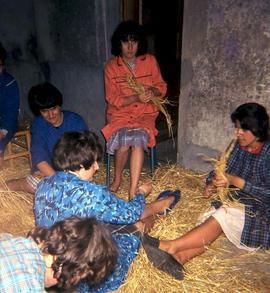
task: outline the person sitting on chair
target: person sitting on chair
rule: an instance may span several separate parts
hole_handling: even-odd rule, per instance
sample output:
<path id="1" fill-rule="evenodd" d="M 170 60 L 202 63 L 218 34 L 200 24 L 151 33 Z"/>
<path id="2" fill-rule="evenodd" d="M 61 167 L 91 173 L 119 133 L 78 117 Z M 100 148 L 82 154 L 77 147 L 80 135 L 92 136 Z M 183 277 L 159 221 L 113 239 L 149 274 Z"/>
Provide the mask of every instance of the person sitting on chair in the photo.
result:
<path id="1" fill-rule="evenodd" d="M 115 168 L 113 181 L 109 188 L 113 192 L 117 192 L 121 182 L 122 172 L 128 159 L 129 149 L 131 149 L 130 164 L 130 178 L 129 199 L 135 196 L 144 160 L 144 152 L 149 147 L 155 146 L 156 142 L 155 138 L 158 132 L 155 126 L 155 121 L 160 112 L 151 100 L 157 97 L 165 97 L 167 86 L 163 79 L 157 62 L 154 56 L 150 54 L 146 54 L 146 43 L 142 31 L 142 27 L 135 22 L 131 21 L 123 21 L 116 29 L 111 39 L 112 45 L 112 53 L 115 57 L 108 61 L 104 68 L 105 82 L 105 87 L 107 106 L 107 125 L 101 130 L 107 141 L 107 150 L 108 154 L 115 154 Z M 134 79 L 143 89 L 144 93 L 139 94 L 128 84 L 127 77 Z"/>
<path id="2" fill-rule="evenodd" d="M 12 75 L 9 74 L 5 69 L 5 61 L 8 54 L 0 42 L 0 168 L 2 167 L 4 159 L 4 154 L 5 148 L 12 138 L 17 130 L 18 126 L 18 118 L 20 103 L 19 90 L 17 82 Z"/>
<path id="3" fill-rule="evenodd" d="M 45 82 L 31 88 L 28 95 L 30 107 L 34 114 L 38 116 L 33 121 L 31 127 L 31 149 L 32 171 L 33 173 L 25 178 L 7 181 L 7 185 L 11 191 L 24 191 L 34 194 L 36 189 L 37 185 L 43 177 L 53 175 L 55 171 L 52 165 L 52 155 L 54 146 L 63 133 L 70 131 L 80 131 L 87 130 L 88 127 L 82 117 L 74 112 L 66 111 L 62 111 L 62 94 L 56 87 L 49 83 Z"/>

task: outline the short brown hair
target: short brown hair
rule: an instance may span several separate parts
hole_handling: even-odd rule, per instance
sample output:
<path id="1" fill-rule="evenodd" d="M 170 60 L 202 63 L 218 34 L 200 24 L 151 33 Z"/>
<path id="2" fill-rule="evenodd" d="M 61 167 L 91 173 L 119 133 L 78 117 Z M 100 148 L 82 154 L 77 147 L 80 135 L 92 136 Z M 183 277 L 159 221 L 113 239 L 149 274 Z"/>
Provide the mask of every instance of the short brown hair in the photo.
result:
<path id="1" fill-rule="evenodd" d="M 56 171 L 76 171 L 81 170 L 82 166 L 87 170 L 91 167 L 94 162 L 100 160 L 102 156 L 102 147 L 99 142 L 98 137 L 94 132 L 88 131 L 84 131 L 80 132 L 67 132 L 63 134 L 56 144 L 54 148 L 53 155 L 53 163 Z"/>

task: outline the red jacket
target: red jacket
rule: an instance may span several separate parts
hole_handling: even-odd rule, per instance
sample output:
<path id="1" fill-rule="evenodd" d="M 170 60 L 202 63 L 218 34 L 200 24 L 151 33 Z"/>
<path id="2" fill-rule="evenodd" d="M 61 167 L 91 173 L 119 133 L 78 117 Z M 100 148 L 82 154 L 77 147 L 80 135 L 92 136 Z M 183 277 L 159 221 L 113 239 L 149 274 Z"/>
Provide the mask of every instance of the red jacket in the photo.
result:
<path id="1" fill-rule="evenodd" d="M 148 146 L 151 147 L 155 145 L 155 137 L 158 132 L 155 126 L 155 121 L 159 113 L 158 108 L 151 102 L 146 103 L 138 102 L 133 103 L 127 106 L 123 106 L 123 102 L 126 97 L 137 93 L 128 87 L 126 80 L 126 74 L 131 75 L 130 71 L 124 63 L 121 57 L 114 57 L 105 64 L 105 86 L 107 105 L 107 125 L 101 130 L 107 141 L 114 132 L 124 127 L 133 128 L 142 128 L 146 130 L 149 135 L 149 141 Z M 166 84 L 162 78 L 158 64 L 154 56 L 149 54 L 147 54 L 136 58 L 136 66 L 133 73 L 139 83 L 144 85 L 156 87 L 164 98 L 167 88 Z"/>

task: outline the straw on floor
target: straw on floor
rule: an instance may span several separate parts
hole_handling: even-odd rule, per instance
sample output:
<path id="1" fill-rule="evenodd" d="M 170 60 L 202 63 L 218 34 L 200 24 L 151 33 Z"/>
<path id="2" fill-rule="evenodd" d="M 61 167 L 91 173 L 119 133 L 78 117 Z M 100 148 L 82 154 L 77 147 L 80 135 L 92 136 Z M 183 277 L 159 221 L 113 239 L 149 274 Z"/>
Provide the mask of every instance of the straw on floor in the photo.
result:
<path id="1" fill-rule="evenodd" d="M 185 265 L 186 272 L 184 281 L 177 281 L 154 267 L 148 260 L 142 247 L 137 257 L 131 266 L 125 283 L 115 293 L 137 293 L 141 292 L 148 293 L 156 292 L 165 293 L 181 292 L 212 293 L 248 292 L 257 293 L 270 292 L 270 270 L 269 266 L 270 258 L 270 252 L 263 252 L 249 253 L 236 249 L 225 237 L 221 237 L 209 247 L 204 254 L 194 259 Z M 160 191 L 167 189 L 182 189 L 182 199 L 168 216 L 160 216 L 150 234 L 161 239 L 173 239 L 193 228 L 197 221 L 198 216 L 208 208 L 211 199 L 205 199 L 202 195 L 204 184 L 205 174 L 200 174 L 186 170 L 174 164 L 161 164 L 157 169 L 153 181 L 154 189 L 147 201 L 155 200 Z M 34 222 L 32 209 L 33 198 L 29 194 L 13 193 L 3 189 L 0 194 L 1 215 L 0 232 L 9 232 L 21 235 L 33 227 Z M 16 170 L 10 170 L 9 166 L 2 170 L 0 175 L 2 179 L 9 179 L 23 176 L 29 172 L 26 161 L 19 161 Z M 123 182 L 118 195 L 126 200 L 129 180 L 129 172 L 125 169 Z M 101 167 L 95 178 L 96 182 L 105 183 L 105 168 Z M 142 181 L 149 179 L 148 173 L 142 173 Z"/>

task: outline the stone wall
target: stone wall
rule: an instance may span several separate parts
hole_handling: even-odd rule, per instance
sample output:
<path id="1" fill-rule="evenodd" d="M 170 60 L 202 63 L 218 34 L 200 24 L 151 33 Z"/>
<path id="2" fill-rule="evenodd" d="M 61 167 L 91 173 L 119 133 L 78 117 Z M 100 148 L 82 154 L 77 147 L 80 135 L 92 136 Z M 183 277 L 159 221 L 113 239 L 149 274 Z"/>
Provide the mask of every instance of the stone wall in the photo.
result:
<path id="1" fill-rule="evenodd" d="M 121 0 L 112 1 L 100 0 L 87 1 L 83 0 L 34 0 L 14 1 L 0 0 L 0 29 L 1 41 L 10 54 L 7 63 L 8 71 L 16 77 L 20 86 L 21 96 L 21 118 L 33 117 L 28 107 L 27 94 L 30 87 L 46 80 L 54 84 L 63 94 L 64 99 L 63 108 L 74 111 L 82 115 L 91 129 L 97 132 L 101 137 L 100 130 L 105 122 L 105 107 L 103 77 L 102 71 L 104 64 L 110 57 L 110 39 L 113 31 L 121 19 Z"/>
<path id="2" fill-rule="evenodd" d="M 233 137 L 233 126 L 230 120 L 230 113 L 239 105 L 243 103 L 253 101 L 263 104 L 270 111 L 270 69 L 269 65 L 270 59 L 270 2 L 266 0 L 249 1 L 243 0 L 200 0 L 185 1 L 184 14 L 182 50 L 181 89 L 179 104 L 178 149 L 178 161 L 189 169 L 206 170 L 210 166 L 203 162 L 198 154 L 216 155 L 217 151 L 223 151 Z"/>
<path id="3" fill-rule="evenodd" d="M 21 111 L 20 118 L 26 115 L 29 111 L 27 100 L 27 93 L 30 87 L 31 86 L 39 82 L 41 77 L 41 73 L 36 59 L 33 53 L 33 47 L 36 45 L 35 40 L 36 31 L 35 30 L 35 22 L 33 10 L 32 0 L 16 1 L 0 0 L 0 41 L 6 49 L 8 51 L 7 66 L 8 71 L 15 76 L 19 84 L 21 95 Z"/>
<path id="4" fill-rule="evenodd" d="M 121 9 L 120 1 L 94 0 L 96 1 L 72 0 L 63 1 L 61 0 L 43 0 L 34 2 L 36 19 L 37 34 L 40 46 L 40 50 L 39 54 L 42 59 L 42 63 L 46 65 L 45 77 L 54 84 L 62 91 L 64 98 L 63 108 L 74 111 L 82 115 L 87 122 L 90 128 L 95 131 L 101 136 L 100 129 L 105 125 L 105 106 L 103 72 L 103 66 L 110 56 L 110 41 L 111 35 L 116 26 L 120 22 Z"/>

